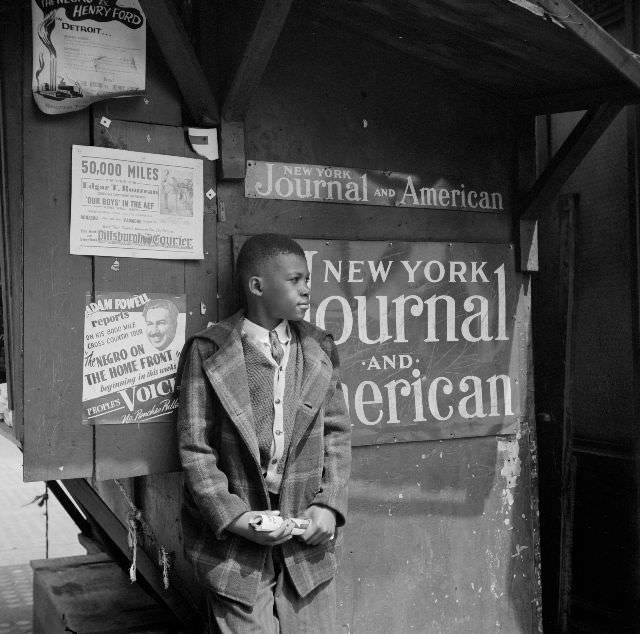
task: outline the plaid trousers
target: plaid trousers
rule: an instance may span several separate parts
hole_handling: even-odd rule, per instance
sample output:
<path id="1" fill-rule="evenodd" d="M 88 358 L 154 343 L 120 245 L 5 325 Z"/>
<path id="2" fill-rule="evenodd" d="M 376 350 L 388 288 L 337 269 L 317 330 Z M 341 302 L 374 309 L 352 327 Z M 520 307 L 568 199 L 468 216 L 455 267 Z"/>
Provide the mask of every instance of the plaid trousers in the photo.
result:
<path id="1" fill-rule="evenodd" d="M 270 549 L 265 567 L 258 589 L 257 601 L 252 608 L 208 591 L 207 596 L 209 634 L 336 634 L 336 605 L 335 578 L 321 585 L 303 598 L 299 597 L 282 564 L 281 548 L 277 546 Z"/>

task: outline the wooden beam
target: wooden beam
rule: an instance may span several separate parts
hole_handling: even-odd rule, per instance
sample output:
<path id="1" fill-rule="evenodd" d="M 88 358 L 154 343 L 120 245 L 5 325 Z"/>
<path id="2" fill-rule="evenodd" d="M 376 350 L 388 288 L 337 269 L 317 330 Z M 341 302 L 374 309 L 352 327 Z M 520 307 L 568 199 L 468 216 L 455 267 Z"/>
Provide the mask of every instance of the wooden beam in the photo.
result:
<path id="1" fill-rule="evenodd" d="M 64 482 L 64 486 L 72 497 L 88 516 L 92 518 L 127 558 L 130 556 L 126 528 L 85 479 L 70 479 Z M 161 571 L 143 549 L 138 546 L 137 551 L 137 572 L 151 588 L 157 597 L 172 613 L 188 632 L 197 631 L 198 615 L 194 606 L 185 597 L 172 587 L 167 590 L 164 589 Z"/>
<path id="2" fill-rule="evenodd" d="M 568 30 L 575 34 L 580 40 L 595 52 L 631 83 L 635 88 L 640 90 L 640 61 L 625 47 L 608 33 L 583 11 L 569 0 L 535 0 L 535 3 L 544 9 Z"/>
<path id="3" fill-rule="evenodd" d="M 243 121 L 253 95 L 261 80 L 276 43 L 279 37 L 292 4 L 292 0 L 265 0 L 264 4 L 256 25 L 232 81 L 224 102 L 222 115 L 227 121 L 234 122 Z"/>
<path id="4" fill-rule="evenodd" d="M 529 115 L 548 114 L 586 110 L 596 107 L 606 102 L 616 102 L 625 105 L 640 104 L 640 91 L 627 84 L 615 84 L 586 90 L 572 91 L 550 95 L 537 96 L 518 100 L 518 108 L 521 113 Z"/>
<path id="5" fill-rule="evenodd" d="M 613 104 L 607 103 L 595 109 L 587 111 L 566 140 L 553 157 L 526 197 L 522 208 L 521 221 L 535 220 L 540 214 L 552 201 L 568 178 L 572 174 L 589 151 L 624 107 L 617 103 Z"/>
<path id="6" fill-rule="evenodd" d="M 140 0 L 141 5 L 167 64 L 175 79 L 192 118 L 198 125 L 209 126 L 217 125 L 219 121 L 219 109 L 214 95 L 192 45 L 191 41 L 171 0 Z"/>

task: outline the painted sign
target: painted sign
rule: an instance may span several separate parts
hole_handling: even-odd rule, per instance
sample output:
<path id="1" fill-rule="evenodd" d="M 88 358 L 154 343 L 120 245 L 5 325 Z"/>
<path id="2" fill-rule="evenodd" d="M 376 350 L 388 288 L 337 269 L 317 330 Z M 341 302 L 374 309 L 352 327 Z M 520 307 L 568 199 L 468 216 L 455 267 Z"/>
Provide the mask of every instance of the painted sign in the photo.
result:
<path id="1" fill-rule="evenodd" d="M 74 145 L 72 156 L 72 187 L 70 241 L 70 253 L 76 254 L 166 259 L 203 259 L 203 163 L 201 159 L 137 152 L 99 147 Z"/>
<path id="2" fill-rule="evenodd" d="M 85 312 L 83 378 L 83 422 L 90 424 L 124 424 L 173 421 L 177 403 L 174 393 L 177 364 L 185 340 L 186 300 L 184 295 L 179 296 L 151 293 L 102 292 L 92 297 L 88 294 Z"/>
<path id="3" fill-rule="evenodd" d="M 503 193 L 493 188 L 466 183 L 440 175 L 421 175 L 387 171 L 366 170 L 362 169 L 259 161 L 247 161 L 245 184 L 245 196 L 249 198 L 260 198 L 316 202 L 457 210 L 480 212 L 505 212 L 505 203 Z"/>
<path id="4" fill-rule="evenodd" d="M 33 75 L 32 88 L 34 98 L 40 110 L 47 114 L 62 114 L 78 110 L 103 99 L 144 94 L 145 87 L 146 49 L 146 20 L 137 0 L 32 0 Z"/>
<path id="5" fill-rule="evenodd" d="M 512 245 L 299 240 L 305 251 L 311 275 L 311 307 L 305 319 L 332 333 L 341 356 L 341 375 L 353 425 L 353 441 L 355 445 L 513 433 L 525 402 L 520 387 L 521 364 L 517 318 L 518 288 Z"/>

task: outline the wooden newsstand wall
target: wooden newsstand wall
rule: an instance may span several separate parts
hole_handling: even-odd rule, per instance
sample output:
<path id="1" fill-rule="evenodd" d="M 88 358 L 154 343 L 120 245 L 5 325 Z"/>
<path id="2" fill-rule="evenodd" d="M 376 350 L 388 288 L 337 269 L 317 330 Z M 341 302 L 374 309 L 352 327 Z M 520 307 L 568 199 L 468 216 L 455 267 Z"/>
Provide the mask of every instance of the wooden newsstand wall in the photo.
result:
<path id="1" fill-rule="evenodd" d="M 359 240 L 391 240 L 512 243 L 512 219 L 515 184 L 516 144 L 507 103 L 395 52 L 310 21 L 294 12 L 289 18 L 246 119 L 246 159 L 416 172 L 451 172 L 482 182 L 494 178 L 508 195 L 507 213 L 503 215 L 254 199 L 244 198 L 244 183 L 219 182 L 218 200 L 226 219 L 218 223 L 220 316 L 227 316 L 235 307 L 231 282 L 232 238 L 272 230 L 296 237 Z M 350 501 L 351 509 L 339 582 L 339 626 L 346 632 L 537 632 L 540 613 L 537 558 L 535 461 L 531 433 L 532 403 L 516 436 L 355 447 Z M 522 275 L 520 306 L 525 325 L 519 345 L 528 353 L 529 279 Z M 509 489 L 510 459 L 506 446 L 513 453 L 519 474 L 515 488 Z M 526 367 L 521 378 L 527 383 Z"/>
<path id="2" fill-rule="evenodd" d="M 31 95 L 31 25 L 30 2 L 23 0 L 11 9 L 12 26 L 2 44 L 4 115 L 16 124 L 7 127 L 10 204 L 4 221 L 10 226 L 4 241 L 12 267 L 7 273 L 13 284 L 10 304 L 13 406 L 17 434 L 24 452 L 24 481 L 86 478 L 126 527 L 131 503 L 143 509 L 153 534 L 140 536 L 141 545 L 148 548 L 154 562 L 160 545 L 179 556 L 172 563 L 172 579 L 184 579 L 178 583 L 183 594 L 189 594 L 193 581 L 181 553 L 179 514 L 182 492 L 182 478 L 178 471 L 174 424 L 109 429 L 84 426 L 81 421 L 82 353 L 85 293 L 111 290 L 161 292 L 187 295 L 187 336 L 201 329 L 218 315 L 216 310 L 215 203 L 204 198 L 205 260 L 190 262 L 117 258 L 78 256 L 69 254 L 69 236 L 72 144 L 97 145 L 155 153 L 194 156 L 186 141 L 180 94 L 151 33 L 147 30 L 147 91 L 144 97 L 104 101 L 77 113 L 48 117 L 38 110 Z M 215 165 L 204 162 L 204 190 L 215 186 Z M 112 120 L 109 129 L 99 124 L 102 115 Z"/>
<path id="3" fill-rule="evenodd" d="M 69 255 L 69 219 L 71 144 L 113 144 L 117 147 L 180 154 L 188 151 L 176 133 L 185 122 L 173 82 L 149 35 L 147 98 L 110 101 L 73 115 L 48 117 L 38 112 L 30 95 L 30 47 L 25 45 L 23 62 L 24 174 L 24 209 L 11 208 L 11 217 L 24 225 L 24 443 L 26 480 L 96 477 L 95 488 L 124 523 L 130 509 L 122 491 L 141 509 L 155 539 L 173 555 L 172 584 L 197 597 L 198 593 L 183 555 L 179 522 L 181 477 L 176 470 L 172 428 L 146 425 L 97 431 L 80 423 L 82 338 L 85 291 L 90 290 L 145 290 L 188 294 L 188 335 L 236 308 L 231 283 L 232 238 L 275 230 L 298 238 L 513 243 L 512 217 L 515 197 L 517 152 L 511 105 L 482 90 L 400 54 L 333 30 L 297 14 L 294 8 L 246 119 L 247 158 L 422 173 L 444 172 L 495 185 L 505 193 L 506 213 L 500 214 L 245 199 L 242 182 L 219 182 L 217 189 L 221 220 L 216 223 L 215 204 L 205 202 L 205 261 L 191 264 L 119 259 L 120 271 L 112 270 L 113 260 Z M 530 401 L 517 435 L 355 447 L 350 516 L 339 580 L 339 626 L 349 632 L 534 632 L 539 628 L 535 462 L 531 431 L 533 409 Z M 525 362 L 520 378 L 526 392 L 531 390 L 529 360 L 529 278 L 519 275 L 520 338 L 513 342 Z M 217 20 L 223 62 L 228 58 L 253 25 L 237 14 L 238 25 Z M 113 120 L 110 139 L 96 122 L 104 114 Z M 22 4 L 26 43 L 31 35 L 27 2 Z M 210 42 L 203 38 L 202 56 L 209 68 Z"/>

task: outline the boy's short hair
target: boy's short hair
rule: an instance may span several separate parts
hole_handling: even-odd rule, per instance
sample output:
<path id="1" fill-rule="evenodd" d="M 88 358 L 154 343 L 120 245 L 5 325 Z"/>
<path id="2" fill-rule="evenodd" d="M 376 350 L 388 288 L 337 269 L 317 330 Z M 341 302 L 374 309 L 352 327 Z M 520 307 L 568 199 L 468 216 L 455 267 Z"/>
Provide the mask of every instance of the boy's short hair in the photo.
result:
<path id="1" fill-rule="evenodd" d="M 277 255 L 290 253 L 305 258 L 304 250 L 297 242 L 286 236 L 270 233 L 266 233 L 250 237 L 243 244 L 238 255 L 236 266 L 236 278 L 241 300 L 245 295 L 245 283 L 248 278 L 256 274 L 264 261 Z"/>

